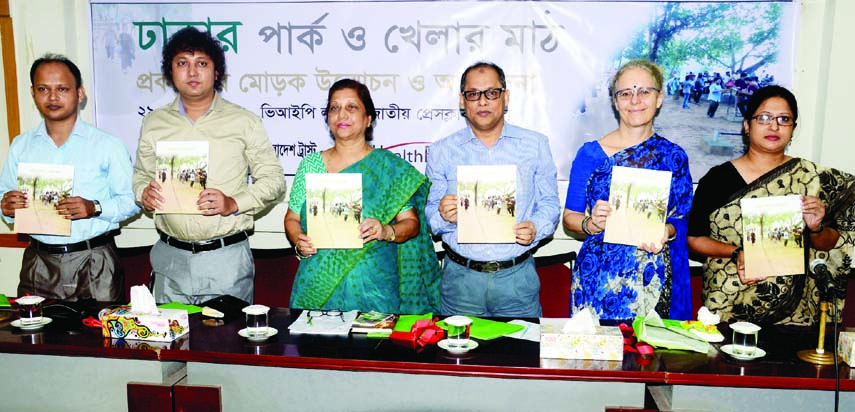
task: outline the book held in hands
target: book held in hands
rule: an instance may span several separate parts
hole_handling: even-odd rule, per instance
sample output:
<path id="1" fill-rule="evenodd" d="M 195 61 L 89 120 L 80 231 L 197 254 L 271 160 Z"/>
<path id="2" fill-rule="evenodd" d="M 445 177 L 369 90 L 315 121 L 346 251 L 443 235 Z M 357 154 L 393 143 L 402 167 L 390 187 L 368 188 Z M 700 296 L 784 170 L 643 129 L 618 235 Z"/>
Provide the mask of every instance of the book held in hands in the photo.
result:
<path id="1" fill-rule="evenodd" d="M 156 147 L 156 163 L 155 180 L 161 187 L 161 195 L 164 199 L 161 206 L 155 213 L 172 214 L 202 214 L 203 212 L 197 204 L 200 193 L 207 188 L 208 175 L 209 143 L 204 141 L 158 141 Z"/>
<path id="2" fill-rule="evenodd" d="M 17 189 L 27 195 L 29 204 L 27 208 L 15 209 L 14 231 L 18 233 L 70 236 L 71 232 L 71 220 L 60 215 L 56 208 L 57 203 L 66 198 L 72 196 L 74 169 L 73 165 L 26 163 L 18 163 Z"/>
<path id="3" fill-rule="evenodd" d="M 513 227 L 516 223 L 516 187 L 517 167 L 513 165 L 466 165 L 457 167 L 457 191 L 458 207 L 457 211 L 458 243 L 516 243 Z"/>
<path id="4" fill-rule="evenodd" d="M 797 195 L 779 196 L 741 199 L 740 203 L 742 211 L 742 244 L 744 252 L 745 276 L 748 279 L 770 276 L 804 274 L 804 257 L 803 234 L 804 223 L 801 207 L 801 198 L 798 194 Z"/>
<path id="5" fill-rule="evenodd" d="M 362 220 L 362 175 L 358 173 L 310 173 L 305 175 L 306 191 L 306 201 L 307 233 L 315 247 L 319 249 L 359 249 L 363 247 L 358 227 Z"/>
<path id="6" fill-rule="evenodd" d="M 603 241 L 607 243 L 630 245 L 638 247 L 645 243 L 650 244 L 660 244 L 664 236 L 672 172 L 665 171 L 615 166 L 612 173 L 609 200 L 612 211 L 605 224 Z"/>

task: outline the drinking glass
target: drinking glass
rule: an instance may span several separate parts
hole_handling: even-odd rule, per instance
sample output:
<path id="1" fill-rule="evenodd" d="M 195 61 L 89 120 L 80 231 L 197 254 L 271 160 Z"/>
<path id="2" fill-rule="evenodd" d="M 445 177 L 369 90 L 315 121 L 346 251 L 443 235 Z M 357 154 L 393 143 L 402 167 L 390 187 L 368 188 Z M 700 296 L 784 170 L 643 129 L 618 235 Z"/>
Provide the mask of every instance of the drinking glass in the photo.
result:
<path id="1" fill-rule="evenodd" d="M 470 337 L 470 331 L 472 320 L 468 317 L 456 315 L 446 318 L 448 346 L 451 348 L 466 348 L 469 343 Z"/>
<path id="2" fill-rule="evenodd" d="M 268 332 L 268 315 L 269 307 L 262 305 L 251 305 L 244 308 L 243 311 L 246 315 L 246 333 L 248 338 L 261 338 L 267 336 Z"/>

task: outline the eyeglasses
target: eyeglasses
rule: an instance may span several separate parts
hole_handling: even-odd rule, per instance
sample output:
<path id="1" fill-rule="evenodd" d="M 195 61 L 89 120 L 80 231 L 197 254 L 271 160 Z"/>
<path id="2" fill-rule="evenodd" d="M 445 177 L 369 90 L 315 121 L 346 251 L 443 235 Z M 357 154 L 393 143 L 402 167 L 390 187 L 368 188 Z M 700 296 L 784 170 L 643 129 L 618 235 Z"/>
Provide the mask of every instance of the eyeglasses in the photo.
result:
<path id="1" fill-rule="evenodd" d="M 343 312 L 340 310 L 333 309 L 335 310 L 311 310 L 307 312 L 307 323 L 311 326 L 313 319 L 317 318 L 326 317 L 339 318 L 344 323 Z"/>
<path id="2" fill-rule="evenodd" d="M 481 96 L 485 96 L 489 100 L 495 100 L 499 98 L 506 89 L 504 88 L 495 88 L 481 91 L 464 91 L 461 93 L 466 101 L 479 101 L 481 98 Z"/>
<path id="3" fill-rule="evenodd" d="M 653 95 L 653 93 L 658 93 L 660 90 L 654 87 L 639 87 L 641 88 L 624 89 L 614 92 L 614 98 L 621 101 L 629 101 L 634 96 L 638 95 L 638 97 L 644 99 L 649 97 Z"/>
<path id="4" fill-rule="evenodd" d="M 764 114 L 756 115 L 751 118 L 756 120 L 758 124 L 764 125 L 768 125 L 775 121 L 778 126 L 793 126 L 795 123 L 793 118 L 789 116 L 784 115 L 778 116 L 774 116 L 770 114 Z"/>

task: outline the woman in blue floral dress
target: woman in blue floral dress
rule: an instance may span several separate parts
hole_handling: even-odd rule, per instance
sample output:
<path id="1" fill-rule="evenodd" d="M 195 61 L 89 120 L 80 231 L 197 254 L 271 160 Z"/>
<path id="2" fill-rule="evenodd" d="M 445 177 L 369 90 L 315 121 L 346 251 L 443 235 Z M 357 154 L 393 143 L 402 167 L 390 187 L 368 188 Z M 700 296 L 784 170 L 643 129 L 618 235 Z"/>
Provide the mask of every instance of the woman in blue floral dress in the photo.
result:
<path id="1" fill-rule="evenodd" d="M 664 100 L 662 71 L 654 63 L 644 60 L 633 60 L 622 66 L 615 75 L 611 85 L 613 110 L 618 121 L 618 128 L 597 141 L 587 142 L 578 151 L 572 165 L 563 220 L 566 229 L 587 236 L 579 252 L 572 287 L 572 304 L 574 314 L 586 307 L 602 319 L 631 319 L 638 315 L 645 315 L 653 308 L 662 318 L 679 319 L 692 318 L 686 235 L 687 220 L 692 200 L 692 182 L 686 153 L 682 148 L 655 133 L 653 126 L 655 117 Z M 606 219 L 618 205 L 610 205 L 608 201 L 613 170 L 615 166 L 671 171 L 670 193 L 666 213 L 666 224 L 661 239 L 637 247 L 603 242 L 603 235 Z"/>

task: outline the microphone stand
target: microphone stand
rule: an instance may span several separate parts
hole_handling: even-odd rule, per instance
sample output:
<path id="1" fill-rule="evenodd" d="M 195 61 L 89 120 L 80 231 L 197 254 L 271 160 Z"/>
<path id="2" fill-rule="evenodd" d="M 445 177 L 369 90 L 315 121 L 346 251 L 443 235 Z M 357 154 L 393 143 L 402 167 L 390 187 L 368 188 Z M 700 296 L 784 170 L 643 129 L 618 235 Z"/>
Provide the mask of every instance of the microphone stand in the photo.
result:
<path id="1" fill-rule="evenodd" d="M 821 313 L 820 317 L 818 343 L 816 349 L 808 349 L 799 351 L 798 356 L 801 360 L 818 365 L 833 365 L 835 358 L 834 354 L 830 352 L 826 352 L 824 348 L 826 327 L 827 313 L 829 309 L 829 304 L 827 301 L 829 296 L 828 289 L 828 282 L 831 281 L 824 276 L 815 272 L 815 280 L 816 284 L 820 289 L 820 309 Z M 835 323 L 838 320 L 834 319 Z"/>
<path id="2" fill-rule="evenodd" d="M 818 365 L 834 365 L 834 354 L 825 351 L 824 346 L 826 322 L 829 303 L 824 301 L 819 304 L 820 306 L 821 314 L 820 319 L 818 343 L 816 349 L 809 349 L 798 351 L 798 357 L 804 361 Z"/>

